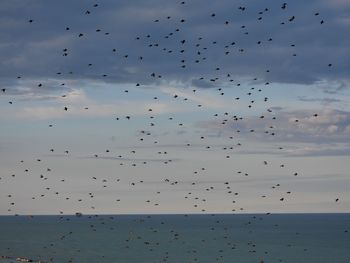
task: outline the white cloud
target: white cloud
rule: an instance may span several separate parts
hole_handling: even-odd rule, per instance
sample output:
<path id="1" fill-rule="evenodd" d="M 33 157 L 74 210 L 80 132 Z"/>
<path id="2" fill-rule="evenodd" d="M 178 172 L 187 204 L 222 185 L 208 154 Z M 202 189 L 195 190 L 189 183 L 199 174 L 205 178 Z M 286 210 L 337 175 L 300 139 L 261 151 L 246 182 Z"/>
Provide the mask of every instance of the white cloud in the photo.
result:
<path id="1" fill-rule="evenodd" d="M 134 116 L 150 115 L 149 109 L 152 109 L 152 115 L 158 115 L 170 113 L 186 111 L 186 108 L 181 108 L 172 103 L 149 103 L 149 101 L 132 101 L 118 100 L 107 103 L 101 103 L 88 97 L 83 89 L 77 89 L 66 93 L 66 97 L 62 98 L 61 96 L 53 97 L 52 98 L 57 100 L 49 106 L 42 105 L 40 106 L 27 106 L 16 109 L 15 115 L 17 118 L 44 119 L 75 117 L 123 117 L 127 115 Z M 67 111 L 63 110 L 65 106 L 69 109 Z"/>

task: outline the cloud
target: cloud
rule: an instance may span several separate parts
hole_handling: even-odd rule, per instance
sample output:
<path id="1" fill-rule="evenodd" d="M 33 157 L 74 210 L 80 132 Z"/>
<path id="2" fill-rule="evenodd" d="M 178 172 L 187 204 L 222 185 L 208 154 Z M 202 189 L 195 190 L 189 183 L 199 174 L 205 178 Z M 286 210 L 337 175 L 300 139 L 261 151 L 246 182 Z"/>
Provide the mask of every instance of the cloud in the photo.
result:
<path id="1" fill-rule="evenodd" d="M 198 103 L 200 105 L 210 108 L 224 108 L 228 106 L 228 102 L 223 99 L 221 99 L 213 98 L 212 93 L 208 93 L 204 91 L 200 91 L 200 93 L 196 92 L 191 91 L 193 90 L 179 89 L 178 87 L 174 86 L 167 86 L 163 87 L 160 87 L 160 91 L 171 96 L 173 96 L 177 95 L 179 98 L 186 99 L 190 100 L 190 101 Z"/>
<path id="2" fill-rule="evenodd" d="M 195 79 L 194 78 L 191 82 L 191 85 L 198 88 L 212 88 L 216 86 L 211 82 L 203 80 Z"/>
<path id="3" fill-rule="evenodd" d="M 147 115 L 149 107 L 153 107 L 154 111 L 154 115 L 169 113 L 181 110 L 170 106 L 166 104 L 151 104 L 147 102 L 134 102 L 116 101 L 115 104 L 89 104 L 88 110 L 81 106 L 77 106 L 73 105 L 68 107 L 68 111 L 64 111 L 64 107 L 58 105 L 56 106 L 38 106 L 24 107 L 17 111 L 14 115 L 18 118 L 25 119 L 39 119 L 43 120 L 48 119 L 64 118 L 81 117 L 85 118 L 104 117 L 109 117 L 114 118 L 118 116 L 121 118 L 125 117 L 127 115 L 131 115 L 131 117 L 138 116 Z"/>
<path id="4" fill-rule="evenodd" d="M 174 103 L 154 102 L 150 102 L 146 100 L 128 101 L 120 99 L 107 102 L 102 102 L 87 96 L 83 89 L 73 89 L 70 91 L 65 93 L 65 97 L 59 96 L 41 96 L 39 95 L 31 96 L 31 99 L 36 99 L 49 100 L 50 104 L 40 105 L 26 105 L 16 108 L 12 113 L 13 116 L 20 119 L 37 119 L 42 120 L 62 118 L 75 118 L 79 117 L 86 118 L 105 117 L 114 118 L 118 117 L 123 118 L 127 115 L 131 117 L 149 115 L 149 109 L 152 109 L 152 115 L 158 115 L 188 111 L 187 107 L 180 108 Z M 27 98 L 28 94 L 25 94 L 22 99 Z M 63 109 L 67 107 L 67 112 Z"/>
<path id="5" fill-rule="evenodd" d="M 1 57 L 0 84 L 11 83 L 9 90 L 18 84 L 17 76 L 21 75 L 25 79 L 42 79 L 46 86 L 46 79 L 51 79 L 59 72 L 62 83 L 69 79 L 91 79 L 114 83 L 136 83 L 157 85 L 158 79 L 149 76 L 154 72 L 168 82 L 176 81 L 202 88 L 210 88 L 233 79 L 235 83 L 256 77 L 263 81 L 312 84 L 319 81 L 348 80 L 350 64 L 347 58 L 350 51 L 350 38 L 347 33 L 348 25 L 338 18 L 346 18 L 346 9 L 335 9 L 330 13 L 327 5 L 315 0 L 308 2 L 307 6 L 299 2 L 289 4 L 286 11 L 281 10 L 280 5 L 274 1 L 245 3 L 247 10 L 243 13 L 230 1 L 226 0 L 214 5 L 209 1 L 198 1 L 185 5 L 155 0 L 147 4 L 139 0 L 129 2 L 121 1 L 105 1 L 96 8 L 90 7 L 91 15 L 84 15 L 87 7 L 80 1 L 73 2 L 66 0 L 55 3 L 40 0 L 34 5 L 23 4 L 18 1 L 7 0 L 2 3 L 1 14 Z M 339 0 L 331 4 L 335 6 L 347 6 L 346 1 Z M 264 10 L 267 6 L 270 10 L 261 14 L 262 20 L 258 21 L 258 10 Z M 287 20 L 291 15 L 296 15 L 296 20 L 292 23 Z M 322 15 L 314 17 L 315 9 Z M 212 12 L 217 14 L 215 18 L 209 17 Z M 324 25 L 320 25 L 321 18 L 326 21 Z M 65 13 L 65 22 L 60 18 Z M 33 19 L 34 23 L 28 23 L 28 19 Z M 218 78 L 214 83 L 209 80 Z M 187 21 L 181 23 L 181 18 Z M 187 41 L 181 44 L 182 39 Z M 333 66 L 327 67 L 330 62 Z M 201 76 L 204 80 L 198 81 Z M 158 23 L 153 21 L 159 19 Z"/>
<path id="6" fill-rule="evenodd" d="M 221 120 L 215 121 L 203 121 L 197 123 L 197 127 L 204 129 L 208 133 L 215 133 L 225 137 L 233 135 L 241 140 L 257 141 L 254 150 L 244 148 L 238 151 L 240 154 L 259 154 L 263 153 L 278 154 L 284 154 L 290 156 L 315 156 L 338 155 L 345 155 L 349 153 L 350 145 L 347 144 L 350 140 L 350 112 L 331 109 L 327 109 L 320 111 L 304 110 L 286 111 L 282 110 L 275 113 L 276 120 L 272 121 L 270 115 L 261 120 L 259 116 L 255 116 L 236 121 L 231 118 L 224 125 Z M 282 152 L 267 146 L 272 143 L 282 143 L 287 146 Z M 290 143 L 296 146 L 291 148 Z M 317 117 L 313 116 L 317 111 Z M 239 129 L 240 133 L 236 133 Z M 274 136 L 270 135 L 274 132 Z"/>
<path id="7" fill-rule="evenodd" d="M 343 100 L 332 98 L 309 98 L 305 96 L 298 96 L 298 98 L 300 101 L 307 102 L 321 102 L 321 104 L 326 105 L 334 104 L 335 103 L 344 102 Z"/>
<path id="8" fill-rule="evenodd" d="M 350 84 L 349 80 L 336 80 L 332 81 L 328 81 L 318 82 L 317 85 L 324 93 L 333 95 L 337 94 L 341 94 L 348 90 L 349 90 Z"/>
<path id="9" fill-rule="evenodd" d="M 350 154 L 350 145 L 346 145 L 345 149 L 343 145 L 339 146 L 327 147 L 321 147 L 317 145 L 316 147 L 301 147 L 297 149 L 291 151 L 287 151 L 287 156 L 292 156 L 296 157 L 305 156 L 319 157 L 324 156 L 349 156 Z"/>
<path id="10" fill-rule="evenodd" d="M 350 9 L 350 5 L 349 1 L 345 0 L 335 0 L 331 1 L 324 1 L 324 5 L 325 4 L 334 8 L 339 8 L 343 9 L 345 8 Z"/>
<path id="11" fill-rule="evenodd" d="M 164 162 L 168 163 L 180 161 L 181 159 L 178 158 L 172 159 L 151 158 L 128 158 L 120 157 L 102 156 L 95 157 L 91 156 L 85 156 L 83 157 L 79 157 L 77 158 L 87 159 L 102 160 L 121 161 L 132 162 L 136 163 L 145 162 L 153 162 L 160 163 L 158 162 L 164 163 Z"/>
<path id="12" fill-rule="evenodd" d="M 2 94 L 4 97 L 11 98 L 11 100 L 23 102 L 53 102 L 66 101 L 73 102 L 78 101 L 81 103 L 90 101 L 86 97 L 85 92 L 83 88 L 87 86 L 85 83 L 89 81 L 79 81 L 67 79 L 64 83 L 60 79 L 54 78 L 48 79 L 29 79 L 23 80 L 21 79 L 15 82 L 8 81 L 4 81 L 2 87 L 6 89 L 6 92 Z M 92 81 L 90 85 L 95 84 Z M 104 83 L 99 83 L 100 86 Z"/>

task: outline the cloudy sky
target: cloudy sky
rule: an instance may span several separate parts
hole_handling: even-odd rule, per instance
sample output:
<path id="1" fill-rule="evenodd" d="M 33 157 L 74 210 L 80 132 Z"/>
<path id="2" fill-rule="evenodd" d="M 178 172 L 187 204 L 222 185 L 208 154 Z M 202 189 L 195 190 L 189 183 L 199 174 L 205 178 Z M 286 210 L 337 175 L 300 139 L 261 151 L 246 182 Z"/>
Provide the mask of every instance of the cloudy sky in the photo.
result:
<path id="1" fill-rule="evenodd" d="M 332 0 L 293 1 L 257 0 L 246 1 L 168 0 L 101 1 L 3 0 L 0 7 L 0 214 L 117 213 L 300 212 L 350 212 L 350 104 L 350 2 L 346 0 Z"/>

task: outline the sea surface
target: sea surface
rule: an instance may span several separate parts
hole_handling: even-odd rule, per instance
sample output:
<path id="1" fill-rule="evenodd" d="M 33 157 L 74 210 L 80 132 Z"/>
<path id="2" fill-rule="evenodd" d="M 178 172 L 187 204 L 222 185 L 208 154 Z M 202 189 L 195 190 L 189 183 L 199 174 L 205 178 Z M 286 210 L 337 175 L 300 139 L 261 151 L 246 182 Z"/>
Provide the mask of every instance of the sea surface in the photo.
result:
<path id="1" fill-rule="evenodd" d="M 221 215 L 135 215 L 65 216 L 61 217 L 57 216 L 0 216 L 0 256 L 11 257 L 7 259 L 0 259 L 0 263 L 9 262 L 16 262 L 14 258 L 23 257 L 31 259 L 35 262 L 87 262 L 92 263 L 115 262 L 119 263 L 144 262 L 172 262 L 177 263 L 196 262 L 211 263 L 216 262 L 259 263 L 281 262 L 290 263 L 350 263 L 350 214 L 251 214 Z"/>

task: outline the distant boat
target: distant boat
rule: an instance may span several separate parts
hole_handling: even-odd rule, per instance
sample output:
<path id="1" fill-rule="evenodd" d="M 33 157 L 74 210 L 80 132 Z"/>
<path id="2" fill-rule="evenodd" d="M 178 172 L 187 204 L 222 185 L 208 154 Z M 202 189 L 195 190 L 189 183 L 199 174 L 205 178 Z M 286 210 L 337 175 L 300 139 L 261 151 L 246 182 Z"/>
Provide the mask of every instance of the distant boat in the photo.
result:
<path id="1" fill-rule="evenodd" d="M 82 213 L 78 212 L 74 214 L 76 215 L 74 216 L 78 217 L 82 217 L 84 215 Z"/>

